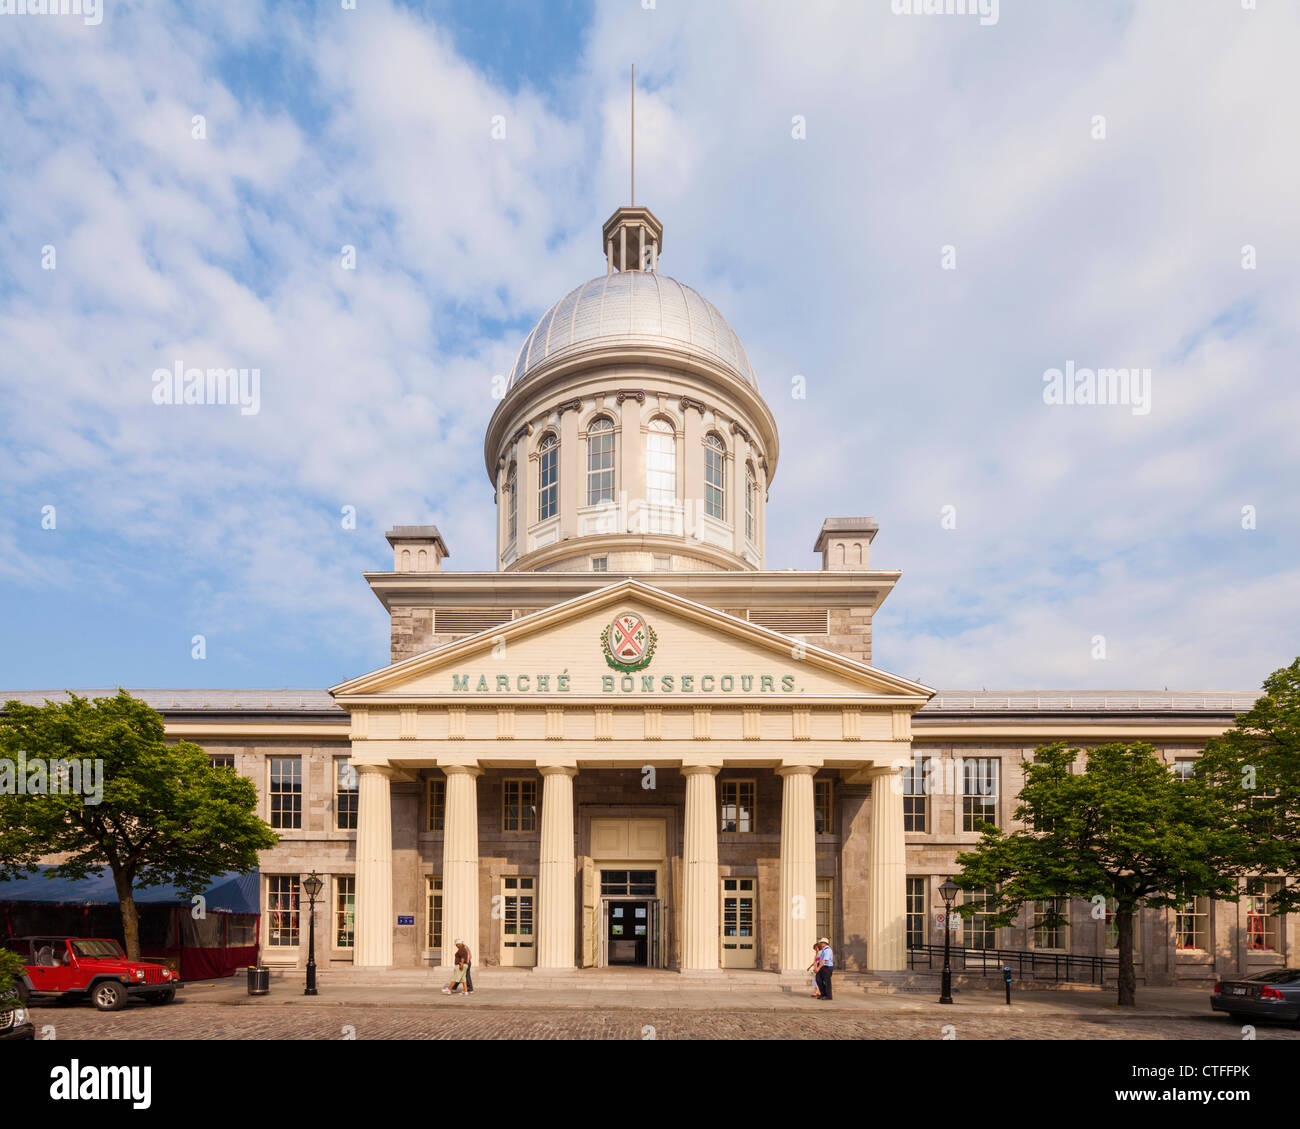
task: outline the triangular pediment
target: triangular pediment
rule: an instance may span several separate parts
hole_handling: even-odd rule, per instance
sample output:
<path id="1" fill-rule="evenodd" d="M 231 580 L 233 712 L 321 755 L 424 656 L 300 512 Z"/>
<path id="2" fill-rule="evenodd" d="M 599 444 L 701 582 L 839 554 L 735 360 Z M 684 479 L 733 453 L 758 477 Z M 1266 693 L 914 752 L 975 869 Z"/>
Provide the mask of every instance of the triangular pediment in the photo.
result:
<path id="1" fill-rule="evenodd" d="M 930 688 L 707 607 L 630 578 L 340 684 L 330 691 L 343 705 L 382 702 L 457 702 L 468 704 L 603 702 L 613 704 L 712 703 L 792 705 L 868 699 L 918 708 L 934 693 Z"/>

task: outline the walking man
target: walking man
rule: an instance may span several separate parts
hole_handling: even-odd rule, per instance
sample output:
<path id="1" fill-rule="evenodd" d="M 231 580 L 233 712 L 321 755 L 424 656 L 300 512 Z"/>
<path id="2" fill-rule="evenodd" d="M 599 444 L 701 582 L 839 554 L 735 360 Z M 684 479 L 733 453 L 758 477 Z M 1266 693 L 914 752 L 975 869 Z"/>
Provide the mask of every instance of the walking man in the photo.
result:
<path id="1" fill-rule="evenodd" d="M 456 952 L 456 963 L 464 963 L 466 971 L 465 978 L 466 994 L 474 994 L 471 971 L 472 967 L 472 954 L 468 947 L 463 941 L 458 939 L 455 943 L 457 947 Z"/>
<path id="2" fill-rule="evenodd" d="M 817 971 L 817 985 L 820 999 L 828 1001 L 832 999 L 832 992 L 831 981 L 834 965 L 834 955 L 828 938 L 824 937 L 817 942 L 821 947 L 818 954 Z"/>

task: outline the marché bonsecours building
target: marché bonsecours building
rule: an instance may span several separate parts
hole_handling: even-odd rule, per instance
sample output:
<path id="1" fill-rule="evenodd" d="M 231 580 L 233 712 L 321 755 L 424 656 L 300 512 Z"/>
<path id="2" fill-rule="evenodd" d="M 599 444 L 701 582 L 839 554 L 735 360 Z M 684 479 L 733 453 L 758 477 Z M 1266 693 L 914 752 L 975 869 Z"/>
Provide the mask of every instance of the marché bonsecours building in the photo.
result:
<path id="1" fill-rule="evenodd" d="M 327 880 L 316 952 L 322 967 L 414 968 L 450 963 L 456 938 L 468 939 L 476 965 L 551 971 L 625 965 L 719 976 L 738 969 L 790 972 L 808 967 L 817 938 L 830 937 L 842 969 L 906 970 L 910 951 L 941 943 L 945 926 L 939 888 L 984 821 L 1010 826 L 1025 762 L 1039 743 L 1148 740 L 1178 773 L 1255 698 L 1254 692 L 942 692 L 872 666 L 872 620 L 901 575 L 872 564 L 873 520 L 831 516 L 807 531 L 820 568 L 772 571 L 765 567 L 766 505 L 781 456 L 778 430 L 742 344 L 720 312 L 697 292 L 661 272 L 663 226 L 646 207 L 621 207 L 602 228 L 603 272 L 558 299 L 527 337 L 485 434 L 484 457 L 497 508 L 497 569 L 487 572 L 448 571 L 449 546 L 435 526 L 399 526 L 389 531 L 393 565 L 365 576 L 392 621 L 389 663 L 325 691 L 135 691 L 164 714 L 170 735 L 194 741 L 259 786 L 261 814 L 282 839 L 261 857 L 261 957 L 268 966 L 303 966 L 307 956 L 305 876 L 314 870 Z M 1137 933 L 1138 978 L 1148 983 L 1198 982 L 1287 960 L 1295 930 L 1270 909 L 1271 881 L 1259 878 L 1239 904 L 1198 899 L 1177 910 L 1143 910 Z M 1081 900 L 1068 906 L 1068 925 L 1042 925 L 1050 906 L 1027 906 L 1015 928 L 995 929 L 981 916 L 962 922 L 952 940 L 961 947 L 1101 956 L 1117 951 L 1112 916 Z"/>

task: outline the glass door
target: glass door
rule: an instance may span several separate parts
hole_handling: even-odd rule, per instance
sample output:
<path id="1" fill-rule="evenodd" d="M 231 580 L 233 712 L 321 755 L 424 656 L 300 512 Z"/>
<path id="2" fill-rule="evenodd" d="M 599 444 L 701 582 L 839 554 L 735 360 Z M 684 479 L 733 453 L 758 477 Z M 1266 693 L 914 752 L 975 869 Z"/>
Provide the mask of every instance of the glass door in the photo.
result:
<path id="1" fill-rule="evenodd" d="M 535 877 L 503 876 L 502 881 L 501 919 L 502 923 L 501 948 L 501 965 L 509 967 L 532 967 L 537 963 L 534 933 L 535 909 Z"/>
<path id="2" fill-rule="evenodd" d="M 722 882 L 721 937 L 722 963 L 723 968 L 755 968 L 757 961 L 756 938 L 756 899 L 755 880 L 751 878 L 723 878 Z"/>

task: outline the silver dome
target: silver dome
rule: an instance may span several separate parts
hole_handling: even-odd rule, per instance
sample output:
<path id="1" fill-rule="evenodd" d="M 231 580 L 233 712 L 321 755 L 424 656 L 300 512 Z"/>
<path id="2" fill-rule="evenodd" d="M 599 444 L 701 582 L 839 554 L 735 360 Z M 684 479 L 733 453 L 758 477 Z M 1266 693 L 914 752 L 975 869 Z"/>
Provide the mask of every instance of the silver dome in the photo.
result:
<path id="1" fill-rule="evenodd" d="M 666 340 L 722 365 L 757 390 L 757 380 L 741 342 L 719 311 L 696 291 L 670 277 L 651 271 L 628 270 L 602 275 L 570 291 L 546 312 L 524 342 L 509 379 L 511 388 L 546 361 L 574 353 L 596 343 L 656 344 Z"/>

